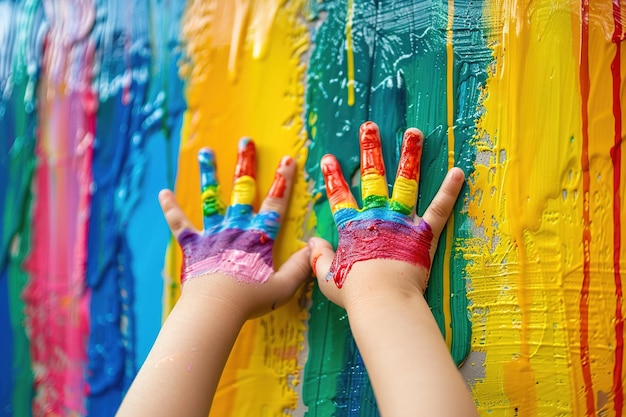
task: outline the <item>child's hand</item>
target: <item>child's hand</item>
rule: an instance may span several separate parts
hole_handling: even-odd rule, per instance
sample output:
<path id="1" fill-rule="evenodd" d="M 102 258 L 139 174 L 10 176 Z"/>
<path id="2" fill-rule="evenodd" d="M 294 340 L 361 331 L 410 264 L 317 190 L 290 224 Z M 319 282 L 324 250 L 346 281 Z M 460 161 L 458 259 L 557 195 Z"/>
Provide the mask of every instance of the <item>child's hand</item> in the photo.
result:
<path id="1" fill-rule="evenodd" d="M 378 126 L 372 122 L 366 122 L 360 128 L 361 163 L 361 180 L 363 208 L 359 209 L 335 157 L 329 154 L 322 158 L 321 165 L 326 184 L 327 194 L 339 235 L 337 253 L 333 252 L 329 243 L 319 238 L 312 239 L 311 263 L 321 289 L 328 298 L 342 307 L 355 298 L 383 295 L 389 290 L 424 294 L 427 285 L 430 268 L 440 234 L 451 212 L 464 179 L 462 170 L 455 168 L 450 171 L 435 198 L 421 218 L 415 213 L 423 136 L 418 129 L 408 129 L 404 135 L 401 157 L 391 199 L 389 200 Z"/>
<path id="2" fill-rule="evenodd" d="M 288 203 L 296 164 L 292 158 L 284 157 L 276 171 L 274 181 L 258 213 L 254 215 L 252 206 L 256 191 L 256 153 L 254 143 L 245 137 L 240 142 L 230 207 L 226 208 L 220 200 L 214 153 L 206 147 L 199 152 L 204 228 L 203 232 L 196 231 L 181 209 L 171 191 L 163 190 L 158 197 L 169 227 L 181 246 L 183 253 L 183 263 L 181 279 L 183 287 L 198 287 L 193 291 L 201 291 L 230 305 L 245 319 L 262 314 L 286 302 L 309 275 L 308 252 L 306 248 L 293 255 L 278 272 L 274 272 L 272 253 L 274 242 Z"/>

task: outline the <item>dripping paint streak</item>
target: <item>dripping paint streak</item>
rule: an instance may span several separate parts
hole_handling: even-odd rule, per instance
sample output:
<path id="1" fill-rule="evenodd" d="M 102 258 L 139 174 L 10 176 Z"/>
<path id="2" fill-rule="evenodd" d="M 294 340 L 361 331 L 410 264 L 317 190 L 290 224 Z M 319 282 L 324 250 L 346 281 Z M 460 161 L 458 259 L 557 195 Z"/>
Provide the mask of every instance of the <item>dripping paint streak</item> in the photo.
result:
<path id="1" fill-rule="evenodd" d="M 448 170 L 454 166 L 454 147 L 455 143 L 454 128 L 454 86 L 453 82 L 454 72 L 453 25 L 454 19 L 454 0 L 448 0 L 448 11 L 447 34 L 446 48 L 447 60 L 447 79 L 446 83 L 447 99 L 447 110 Z M 450 287 L 451 282 L 450 264 L 452 257 L 446 255 L 446 259 L 443 263 L 443 287 L 442 294 L 444 330 L 444 338 L 449 349 L 452 345 L 452 328 L 451 307 L 450 303 L 451 291 Z M 450 253 L 452 249 L 454 225 L 454 215 L 450 215 L 446 228 L 445 244 L 446 252 Z"/>
<path id="2" fill-rule="evenodd" d="M 348 0 L 347 20 L 345 32 L 346 38 L 347 71 L 348 104 L 349 106 L 353 106 L 355 102 L 354 79 L 354 56 L 352 35 L 352 31 L 354 11 L 354 0 Z"/>
<path id="3" fill-rule="evenodd" d="M 595 416 L 595 404 L 590 363 L 588 323 L 589 307 L 590 267 L 590 247 L 591 243 L 589 199 L 590 187 L 589 158 L 588 150 L 589 138 L 589 129 L 588 110 L 590 86 L 589 64 L 588 59 L 589 24 L 589 0 L 581 0 L 581 34 L 580 67 L 579 78 L 582 102 L 581 108 L 582 130 L 582 150 L 581 159 L 583 195 L 583 280 L 581 288 L 579 311 L 580 311 L 580 356 L 585 388 L 586 412 L 587 417 Z"/>
<path id="4" fill-rule="evenodd" d="M 623 384 L 622 379 L 624 336 L 624 322 L 622 310 L 623 291 L 622 287 L 620 258 L 621 242 L 621 220 L 620 216 L 621 208 L 620 192 L 621 184 L 621 137 L 622 127 L 621 116 L 622 112 L 620 91 L 621 79 L 621 67 L 620 63 L 622 27 L 621 20 L 620 0 L 613 0 L 613 10 L 614 26 L 613 41 L 616 47 L 615 54 L 611 67 L 613 82 L 613 113 L 615 122 L 614 129 L 614 145 L 611 151 L 611 155 L 613 166 L 613 227 L 614 231 L 613 246 L 613 256 L 614 279 L 616 290 L 615 325 L 616 340 L 615 359 L 613 374 L 613 391 L 615 416 L 621 416 L 623 407 Z"/>

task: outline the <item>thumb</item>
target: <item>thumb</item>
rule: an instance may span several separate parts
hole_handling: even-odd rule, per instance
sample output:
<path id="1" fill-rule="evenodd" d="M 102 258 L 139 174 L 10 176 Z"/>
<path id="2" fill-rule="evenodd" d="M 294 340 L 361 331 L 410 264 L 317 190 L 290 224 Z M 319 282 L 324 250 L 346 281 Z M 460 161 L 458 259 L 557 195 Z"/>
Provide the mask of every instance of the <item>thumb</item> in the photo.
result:
<path id="1" fill-rule="evenodd" d="M 320 238 L 312 238 L 308 241 L 311 248 L 311 265 L 314 275 L 316 276 L 319 288 L 328 299 L 341 307 L 344 307 L 343 297 L 345 293 L 340 290 L 335 284 L 334 280 L 328 276 L 335 254 L 331 244 L 325 240 Z"/>
<path id="2" fill-rule="evenodd" d="M 272 280 L 273 284 L 277 286 L 280 293 L 284 295 L 285 300 L 291 297 L 302 283 L 306 281 L 310 276 L 310 268 L 309 261 L 310 247 L 304 247 L 292 255 L 275 273 Z"/>
<path id="3" fill-rule="evenodd" d="M 309 241 L 309 247 L 311 248 L 310 257 L 310 262 L 313 273 L 319 281 L 323 281 L 327 278 L 335 253 L 330 243 L 322 238 L 313 237 Z"/>

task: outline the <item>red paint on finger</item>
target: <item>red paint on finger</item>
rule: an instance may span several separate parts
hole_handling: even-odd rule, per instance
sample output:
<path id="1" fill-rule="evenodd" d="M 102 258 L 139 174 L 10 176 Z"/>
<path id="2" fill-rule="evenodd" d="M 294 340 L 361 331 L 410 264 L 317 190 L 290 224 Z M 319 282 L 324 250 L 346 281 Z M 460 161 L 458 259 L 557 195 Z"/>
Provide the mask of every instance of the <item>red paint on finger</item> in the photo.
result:
<path id="1" fill-rule="evenodd" d="M 350 203 L 354 202 L 354 198 L 352 196 L 348 185 L 344 177 L 339 163 L 335 157 L 331 155 L 325 155 L 320 162 L 322 173 L 324 177 L 328 199 L 332 210 L 334 212 L 337 206 L 343 203 Z"/>
<path id="2" fill-rule="evenodd" d="M 256 150 L 254 142 L 249 138 L 242 138 L 239 143 L 238 152 L 238 158 L 235 171 L 235 179 L 245 176 L 249 176 L 256 179 Z"/>
<path id="3" fill-rule="evenodd" d="M 361 165 L 361 173 L 362 175 L 374 173 L 383 176 L 385 175 L 384 160 L 383 160 L 380 136 L 378 126 L 373 122 L 369 121 L 362 124 L 360 130 Z"/>
<path id="4" fill-rule="evenodd" d="M 286 190 L 287 184 L 286 178 L 277 171 L 275 174 L 274 180 L 270 189 L 268 193 L 268 197 L 279 198 L 283 198 Z"/>
<path id="5" fill-rule="evenodd" d="M 286 156 L 281 159 L 280 164 L 279 166 L 282 167 L 289 166 L 294 162 L 293 158 L 289 157 L 290 156 Z"/>
<path id="6" fill-rule="evenodd" d="M 314 256 L 311 261 L 311 266 L 314 276 L 317 276 L 317 272 L 316 265 L 317 267 L 317 262 L 321 256 L 321 254 L 318 254 Z"/>
<path id="7" fill-rule="evenodd" d="M 416 129 L 412 128 L 405 131 L 400 160 L 397 173 L 397 177 L 401 177 L 413 180 L 417 180 L 419 176 L 420 164 L 423 142 L 423 135 Z"/>

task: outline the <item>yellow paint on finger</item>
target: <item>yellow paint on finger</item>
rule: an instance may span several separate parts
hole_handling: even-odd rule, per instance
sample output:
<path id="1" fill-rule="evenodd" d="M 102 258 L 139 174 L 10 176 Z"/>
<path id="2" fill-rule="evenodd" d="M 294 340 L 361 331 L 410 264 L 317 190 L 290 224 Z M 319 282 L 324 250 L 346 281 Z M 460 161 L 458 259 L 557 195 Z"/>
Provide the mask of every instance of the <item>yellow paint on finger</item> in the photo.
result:
<path id="1" fill-rule="evenodd" d="M 387 185 L 386 178 L 378 173 L 367 173 L 362 175 L 361 180 L 362 199 L 364 200 L 370 196 L 379 196 L 388 197 L 388 190 Z"/>
<path id="2" fill-rule="evenodd" d="M 394 186 L 392 196 L 392 202 L 396 202 L 410 211 L 412 211 L 414 208 L 417 196 L 418 184 L 416 180 L 403 177 L 397 177 Z"/>
<path id="3" fill-rule="evenodd" d="M 250 176 L 245 175 L 238 178 L 234 181 L 232 193 L 231 204 L 253 205 L 255 201 L 256 195 L 256 180 Z"/>

